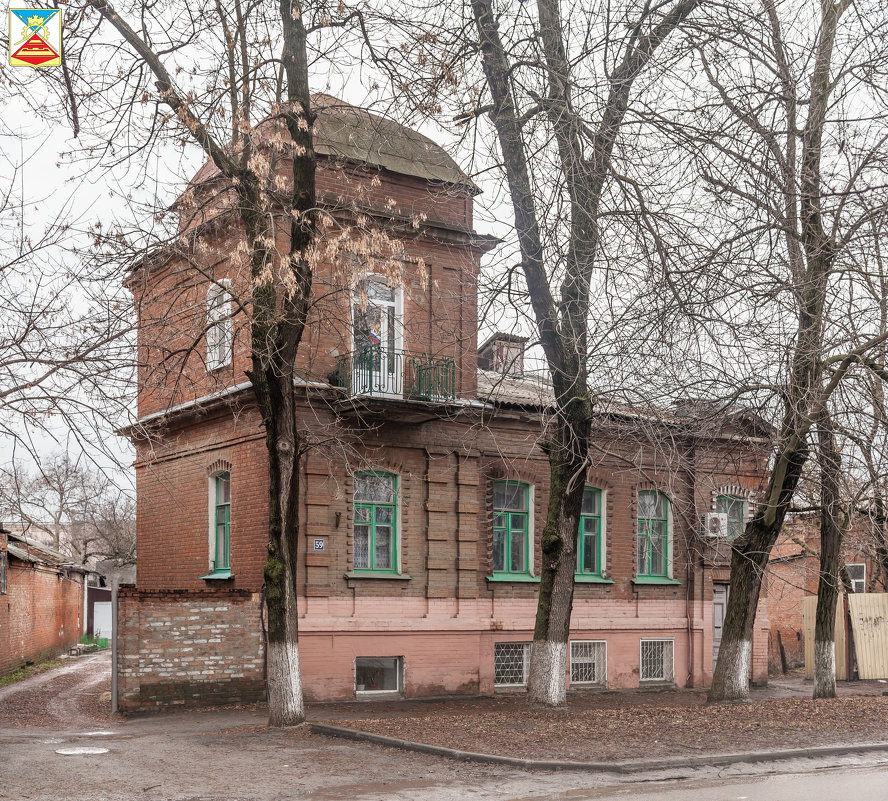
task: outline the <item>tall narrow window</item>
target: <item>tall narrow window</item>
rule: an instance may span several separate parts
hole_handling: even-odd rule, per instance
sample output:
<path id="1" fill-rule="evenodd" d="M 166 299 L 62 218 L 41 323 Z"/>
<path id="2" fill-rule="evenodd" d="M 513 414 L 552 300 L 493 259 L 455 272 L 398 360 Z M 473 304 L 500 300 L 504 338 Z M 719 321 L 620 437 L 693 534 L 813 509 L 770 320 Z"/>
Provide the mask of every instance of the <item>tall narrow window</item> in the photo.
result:
<path id="1" fill-rule="evenodd" d="M 745 527 L 745 506 L 743 498 L 729 495 L 720 495 L 716 497 L 716 512 L 726 514 L 727 516 L 727 539 L 732 540 L 736 539 L 742 535 Z"/>
<path id="2" fill-rule="evenodd" d="M 403 394 L 403 358 L 402 347 L 401 294 L 399 289 L 388 286 L 383 277 L 375 276 L 360 281 L 354 290 L 352 304 L 353 341 L 354 345 L 352 387 L 354 393 L 397 397 Z"/>
<path id="3" fill-rule="evenodd" d="M 207 369 L 212 371 L 232 363 L 233 333 L 231 312 L 232 298 L 229 290 L 230 282 L 226 279 L 221 279 L 207 289 L 207 328 L 206 333 L 207 355 L 206 359 Z"/>
<path id="4" fill-rule="evenodd" d="M 494 530 L 493 551 L 493 574 L 529 574 L 529 511 L 528 504 L 529 488 L 527 484 L 509 481 L 494 483 L 493 494 Z"/>
<path id="5" fill-rule="evenodd" d="M 602 576 L 601 531 L 601 490 L 587 486 L 584 490 L 581 511 L 577 555 L 577 574 L 588 576 Z"/>
<path id="6" fill-rule="evenodd" d="M 0 554 L 0 594 L 7 594 L 7 589 L 8 559 L 7 553 L 8 552 L 4 551 Z"/>
<path id="7" fill-rule="evenodd" d="M 638 521 L 637 536 L 638 554 L 637 573 L 638 577 L 667 577 L 669 562 L 668 500 L 663 493 L 656 491 L 639 491 L 638 496 Z"/>
<path id="8" fill-rule="evenodd" d="M 354 519 L 353 538 L 354 552 L 353 565 L 355 571 L 370 571 L 397 572 L 397 477 L 391 474 L 376 472 L 355 473 L 354 480 Z"/>
<path id="9" fill-rule="evenodd" d="M 214 538 L 213 571 L 217 573 L 230 571 L 229 553 L 230 549 L 230 475 L 228 471 L 215 475 L 215 491 Z"/>

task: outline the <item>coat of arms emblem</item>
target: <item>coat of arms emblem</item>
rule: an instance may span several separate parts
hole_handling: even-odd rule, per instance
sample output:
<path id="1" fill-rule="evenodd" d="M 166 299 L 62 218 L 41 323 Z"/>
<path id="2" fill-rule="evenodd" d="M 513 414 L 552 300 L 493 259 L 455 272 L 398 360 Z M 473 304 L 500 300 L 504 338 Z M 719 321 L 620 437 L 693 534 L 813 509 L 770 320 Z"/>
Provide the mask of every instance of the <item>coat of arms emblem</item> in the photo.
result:
<path id="1" fill-rule="evenodd" d="M 10 9 L 9 14 L 9 65 L 14 66 L 23 66 L 38 67 L 57 66 L 61 64 L 61 12 L 57 9 Z"/>

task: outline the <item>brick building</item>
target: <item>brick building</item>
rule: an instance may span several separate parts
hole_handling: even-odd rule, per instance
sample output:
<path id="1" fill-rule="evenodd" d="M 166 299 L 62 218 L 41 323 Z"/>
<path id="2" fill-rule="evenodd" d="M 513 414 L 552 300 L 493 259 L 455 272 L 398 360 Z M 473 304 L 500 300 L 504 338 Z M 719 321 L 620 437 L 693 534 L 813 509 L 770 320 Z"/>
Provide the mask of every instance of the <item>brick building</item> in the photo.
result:
<path id="1" fill-rule="evenodd" d="M 767 575 L 770 625 L 769 658 L 771 673 L 782 672 L 781 644 L 788 668 L 804 665 L 805 659 L 804 614 L 804 598 L 818 595 L 820 540 L 819 519 L 816 514 L 796 514 L 786 522 L 769 560 Z M 876 551 L 877 534 L 873 530 L 873 522 L 867 516 L 858 516 L 845 536 L 840 556 L 841 562 L 846 569 L 851 592 L 888 592 L 888 576 L 882 571 Z"/>
<path id="2" fill-rule="evenodd" d="M 477 282 L 482 255 L 495 243 L 472 229 L 473 185 L 439 146 L 412 131 L 321 95 L 317 100 L 318 195 L 330 221 L 315 274 L 315 304 L 298 358 L 300 423 L 313 445 L 303 460 L 299 574 L 300 656 L 306 695 L 316 699 L 492 693 L 524 686 L 536 604 L 542 530 L 548 493 L 548 465 L 540 445 L 552 399 L 545 379 L 524 374 L 522 339 L 498 334 L 477 348 Z M 210 165 L 194 178 L 179 206 L 183 244 L 144 261 L 130 278 L 140 323 L 140 422 L 128 431 L 137 448 L 139 570 L 136 585 L 121 592 L 121 708 L 259 699 L 263 692 L 262 573 L 265 555 L 267 502 L 265 443 L 245 371 L 249 353 L 237 303 L 248 285 L 227 189 Z M 758 421 L 742 413 L 713 417 L 695 409 L 664 411 L 606 407 L 598 412 L 596 455 L 587 475 L 568 672 L 572 688 L 708 685 L 728 581 L 729 535 L 746 517 L 761 480 L 764 441 Z M 754 642 L 754 680 L 767 678 L 767 616 L 764 599 Z M 336 249 L 325 245 L 337 237 L 369 245 Z M 707 515 L 725 528 L 713 537 L 703 533 Z M 377 230 L 368 239 L 360 232 L 370 219 Z"/>
<path id="3" fill-rule="evenodd" d="M 0 527 L 0 677 L 26 664 L 39 662 L 54 657 L 76 643 L 83 632 L 84 594 L 86 569 L 72 565 L 66 557 L 27 537 L 14 534 Z"/>

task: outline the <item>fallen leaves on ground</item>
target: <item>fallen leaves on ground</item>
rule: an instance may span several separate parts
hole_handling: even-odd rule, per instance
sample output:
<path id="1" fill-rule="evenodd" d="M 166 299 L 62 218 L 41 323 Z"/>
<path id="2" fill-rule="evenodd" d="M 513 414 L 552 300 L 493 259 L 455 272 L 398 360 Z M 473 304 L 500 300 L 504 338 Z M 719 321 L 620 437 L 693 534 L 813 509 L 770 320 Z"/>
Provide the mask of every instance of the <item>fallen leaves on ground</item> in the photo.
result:
<path id="1" fill-rule="evenodd" d="M 335 725 L 393 737 L 462 750 L 528 758 L 590 761 L 641 759 L 697 753 L 728 753 L 855 743 L 888 741 L 888 697 L 848 697 L 827 700 L 791 699 L 770 699 L 749 704 L 708 706 L 702 693 L 667 693 L 657 696 L 624 698 L 622 705 L 612 696 L 594 695 L 571 697 L 566 708 L 553 710 L 535 706 L 523 697 L 516 697 L 428 703 L 423 709 L 418 703 L 399 713 L 375 705 L 363 715 L 352 707 L 352 716 L 330 719 Z"/>

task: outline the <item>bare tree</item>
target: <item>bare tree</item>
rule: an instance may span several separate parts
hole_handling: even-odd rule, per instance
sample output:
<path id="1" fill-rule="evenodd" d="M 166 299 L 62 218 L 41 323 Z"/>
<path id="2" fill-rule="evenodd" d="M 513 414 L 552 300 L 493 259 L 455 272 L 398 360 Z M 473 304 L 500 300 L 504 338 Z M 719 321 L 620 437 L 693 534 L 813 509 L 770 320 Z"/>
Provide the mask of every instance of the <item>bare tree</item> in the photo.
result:
<path id="1" fill-rule="evenodd" d="M 18 136 L 6 126 L 0 129 L 0 168 L 10 180 L 0 188 L 0 299 L 4 308 L 0 318 L 0 438 L 5 442 L 11 458 L 28 456 L 37 459 L 43 443 L 58 436 L 62 427 L 84 448 L 96 448 L 103 438 L 95 432 L 106 431 L 127 412 L 132 396 L 133 363 L 131 356 L 132 316 L 115 268 L 94 262 L 87 251 L 79 253 L 76 242 L 86 229 L 72 199 L 59 203 L 57 197 L 48 200 L 31 194 L 20 179 L 24 167 L 8 146 Z"/>
<path id="2" fill-rule="evenodd" d="M 853 371 L 870 370 L 887 336 L 875 302 L 859 291 L 868 281 L 867 257 L 873 252 L 872 222 L 884 215 L 885 186 L 879 178 L 886 130 L 883 106 L 869 104 L 868 96 L 885 92 L 879 76 L 884 57 L 874 42 L 884 35 L 882 16 L 846 2 L 786 3 L 764 0 L 756 7 L 730 2 L 719 4 L 718 13 L 697 19 L 691 40 L 704 80 L 693 85 L 699 100 L 683 131 L 694 152 L 710 207 L 704 227 L 715 244 L 705 264 L 709 276 L 702 294 L 711 307 L 696 318 L 705 341 L 703 363 L 718 379 L 708 381 L 708 392 L 722 391 L 728 402 L 744 396 L 775 412 L 780 425 L 767 484 L 757 510 L 733 548 L 731 590 L 719 656 L 709 697 L 713 701 L 741 700 L 748 696 L 752 635 L 764 570 L 809 456 L 812 434 L 838 387 Z M 717 368 L 707 351 L 719 352 L 724 360 Z"/>
<path id="3" fill-rule="evenodd" d="M 97 559 L 108 560 L 121 567 L 136 564 L 135 503 L 131 494 L 117 486 L 111 479 L 112 472 L 97 468 L 83 452 L 77 459 L 66 453 L 45 454 L 33 470 L 15 463 L 0 471 L 0 508 L 7 519 L 22 525 L 24 533 L 47 543 L 56 550 L 68 555 L 78 564 L 93 564 Z"/>

